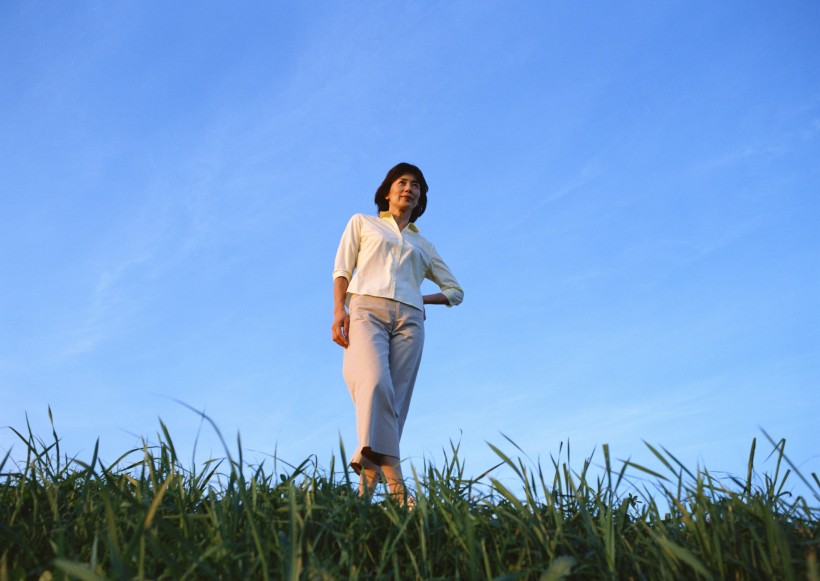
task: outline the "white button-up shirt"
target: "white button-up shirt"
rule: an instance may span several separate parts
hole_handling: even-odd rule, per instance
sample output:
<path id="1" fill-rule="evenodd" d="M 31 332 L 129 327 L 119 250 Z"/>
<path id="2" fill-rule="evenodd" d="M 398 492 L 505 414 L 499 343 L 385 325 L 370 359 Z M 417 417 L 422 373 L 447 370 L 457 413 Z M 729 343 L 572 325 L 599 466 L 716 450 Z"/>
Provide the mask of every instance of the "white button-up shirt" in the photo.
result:
<path id="1" fill-rule="evenodd" d="M 347 299 L 353 294 L 367 295 L 392 299 L 423 310 L 423 301 L 420 287 L 424 278 L 429 279 L 439 286 L 451 306 L 459 305 L 463 299 L 463 291 L 447 266 L 431 243 L 421 236 L 417 227 L 411 222 L 402 232 L 390 212 L 381 212 L 378 217 L 361 214 L 354 215 L 348 223 L 342 236 L 336 256 L 333 274 L 334 279 L 343 276 L 349 280 Z"/>

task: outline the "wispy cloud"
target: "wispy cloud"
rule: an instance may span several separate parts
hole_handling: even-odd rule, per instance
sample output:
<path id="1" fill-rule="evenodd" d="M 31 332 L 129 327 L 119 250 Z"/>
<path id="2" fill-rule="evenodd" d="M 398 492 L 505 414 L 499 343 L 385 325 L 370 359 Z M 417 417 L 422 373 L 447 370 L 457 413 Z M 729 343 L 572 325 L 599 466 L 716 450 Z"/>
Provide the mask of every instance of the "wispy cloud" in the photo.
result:
<path id="1" fill-rule="evenodd" d="M 87 309 L 82 313 L 81 318 L 68 343 L 56 356 L 58 361 L 89 353 L 124 325 L 138 308 L 128 291 L 127 286 L 129 279 L 134 278 L 137 274 L 151 259 L 151 253 L 147 252 L 125 259 L 100 273 L 90 297 Z"/>
<path id="2" fill-rule="evenodd" d="M 537 206 L 542 207 L 552 203 L 583 188 L 599 178 L 603 174 L 603 169 L 600 163 L 596 160 L 590 160 L 583 165 L 579 173 L 566 182 L 562 187 L 546 195 L 545 197 Z"/>
<path id="3" fill-rule="evenodd" d="M 694 166 L 692 171 L 697 175 L 705 174 L 731 166 L 751 158 L 762 156 L 784 155 L 789 149 L 785 144 L 769 144 L 767 145 L 747 145 L 734 150 L 730 150 L 706 160 L 699 162 Z"/>
<path id="4" fill-rule="evenodd" d="M 104 255 L 87 297 L 86 306 L 74 318 L 76 322 L 65 345 L 55 357 L 59 360 L 90 353 L 114 335 L 126 331 L 137 319 L 157 291 L 157 287 L 167 281 L 167 275 L 178 270 L 181 264 L 194 259 L 205 249 L 221 244 L 234 230 L 247 228 L 247 223 L 235 224 L 236 220 L 244 220 L 246 216 L 235 216 L 225 211 L 224 192 L 233 190 L 225 183 L 223 152 L 210 141 L 196 151 L 191 151 L 184 167 L 171 170 L 162 165 L 151 165 L 143 184 L 135 186 L 129 195 L 143 199 L 141 207 L 124 220 L 110 248 L 95 247 L 91 253 Z M 87 253 L 85 260 L 92 260 Z"/>
<path id="5" fill-rule="evenodd" d="M 814 140 L 820 133 L 820 118 L 817 113 L 819 103 L 813 102 L 803 106 L 779 112 L 776 119 L 782 125 L 779 129 L 757 137 L 746 143 L 741 144 L 693 165 L 692 171 L 696 176 L 720 170 L 755 158 L 783 156 L 806 147 L 807 142 Z"/>
<path id="6" fill-rule="evenodd" d="M 555 189 L 547 189 L 532 206 L 528 207 L 527 212 L 513 214 L 519 218 L 506 223 L 504 230 L 509 231 L 515 231 L 538 215 L 539 210 L 579 191 L 596 180 L 604 173 L 600 163 L 595 159 L 585 162 L 576 174 Z"/>

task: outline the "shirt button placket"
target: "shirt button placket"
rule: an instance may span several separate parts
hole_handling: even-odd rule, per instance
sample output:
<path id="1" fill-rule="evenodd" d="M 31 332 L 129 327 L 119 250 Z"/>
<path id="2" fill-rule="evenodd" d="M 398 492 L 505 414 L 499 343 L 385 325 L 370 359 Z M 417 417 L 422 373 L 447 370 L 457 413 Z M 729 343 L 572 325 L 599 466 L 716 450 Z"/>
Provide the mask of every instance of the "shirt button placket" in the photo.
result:
<path id="1" fill-rule="evenodd" d="M 403 242 L 403 240 L 400 236 L 399 242 L 394 248 L 391 253 L 391 258 L 392 262 L 391 267 L 391 293 L 395 299 L 396 282 L 396 278 L 399 265 Z"/>

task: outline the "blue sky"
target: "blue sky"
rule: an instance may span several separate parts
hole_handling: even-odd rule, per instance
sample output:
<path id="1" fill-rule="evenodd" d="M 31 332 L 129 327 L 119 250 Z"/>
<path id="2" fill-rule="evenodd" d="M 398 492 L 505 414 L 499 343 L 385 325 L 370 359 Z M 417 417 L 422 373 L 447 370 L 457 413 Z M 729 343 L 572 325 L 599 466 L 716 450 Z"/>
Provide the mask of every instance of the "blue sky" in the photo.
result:
<path id="1" fill-rule="evenodd" d="M 326 466 L 341 437 L 351 448 L 355 442 L 353 407 L 341 376 L 341 350 L 330 341 L 332 261 L 349 215 L 374 212 L 372 195 L 388 168 L 400 161 L 417 163 L 430 183 L 428 212 L 418 223 L 466 288 L 463 306 L 429 312 L 425 355 L 402 445 L 409 462 L 439 461 L 450 440 L 460 440 L 468 471 L 477 475 L 496 462 L 485 441 L 501 444 L 505 433 L 533 458 L 546 459 L 568 440 L 577 458 L 608 442 L 615 457 L 651 462 L 642 441 L 664 445 L 690 464 L 742 474 L 753 436 L 786 437 L 789 457 L 806 473 L 820 471 L 817 422 L 820 343 L 820 198 L 820 6 L 813 2 L 456 2 L 173 3 L 145 2 L 2 3 L 0 28 L 0 423 L 49 435 L 47 407 L 52 407 L 64 450 L 88 457 L 98 436 L 109 461 L 144 438 L 154 442 L 162 417 L 180 449 L 191 451 L 200 419 L 174 399 L 206 411 L 231 441 L 238 432 L 249 455 L 298 462 L 313 453 Z M 211 432 L 202 430 L 198 453 L 222 455 Z M 0 451 L 22 452 L 10 429 L 2 429 Z"/>

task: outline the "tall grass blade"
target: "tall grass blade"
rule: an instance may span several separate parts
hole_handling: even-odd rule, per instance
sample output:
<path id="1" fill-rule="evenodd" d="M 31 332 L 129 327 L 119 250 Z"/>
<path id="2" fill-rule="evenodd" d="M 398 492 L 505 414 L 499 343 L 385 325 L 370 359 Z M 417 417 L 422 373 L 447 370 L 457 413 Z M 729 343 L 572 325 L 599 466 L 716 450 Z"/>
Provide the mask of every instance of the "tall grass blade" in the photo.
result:
<path id="1" fill-rule="evenodd" d="M 675 543 L 664 536 L 657 536 L 656 539 L 659 545 L 666 551 L 672 555 L 677 559 L 685 563 L 701 576 L 707 579 L 713 579 L 712 575 L 700 561 L 687 549 Z"/>
<path id="2" fill-rule="evenodd" d="M 553 559 L 548 568 L 540 577 L 540 581 L 562 581 L 568 577 L 571 573 L 576 561 L 573 557 L 564 556 Z"/>
<path id="3" fill-rule="evenodd" d="M 812 473 L 816 485 L 816 488 L 804 477 L 800 471 L 789 458 L 785 453 L 785 452 L 782 446 L 780 449 L 780 454 L 798 477 L 810 490 L 816 500 L 820 501 L 820 481 L 818 479 L 816 474 Z M 760 428 L 769 442 L 774 446 L 777 447 L 773 440 L 766 431 Z M 785 439 L 781 440 L 785 446 Z"/>
<path id="4" fill-rule="evenodd" d="M 99 575 L 92 570 L 87 565 L 70 561 L 70 560 L 58 558 L 54 563 L 57 568 L 70 576 L 81 580 L 82 581 L 106 581 L 106 577 Z"/>

